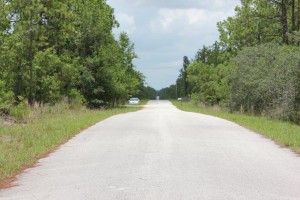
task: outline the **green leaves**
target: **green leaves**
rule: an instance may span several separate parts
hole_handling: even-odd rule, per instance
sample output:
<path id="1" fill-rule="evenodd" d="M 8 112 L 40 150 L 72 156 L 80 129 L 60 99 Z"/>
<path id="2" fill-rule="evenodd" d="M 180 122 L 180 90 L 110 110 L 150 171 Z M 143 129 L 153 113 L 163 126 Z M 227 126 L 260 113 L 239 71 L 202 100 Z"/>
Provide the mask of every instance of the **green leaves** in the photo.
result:
<path id="1" fill-rule="evenodd" d="M 273 118 L 286 120 L 300 124 L 300 51 L 299 47 L 300 35 L 300 0 L 241 0 L 240 6 L 237 6 L 235 10 L 235 16 L 229 17 L 225 20 L 217 24 L 220 35 L 220 42 L 216 42 L 210 46 L 204 46 L 197 52 L 195 57 L 188 66 L 182 69 L 175 85 L 163 89 L 163 93 L 173 97 L 177 95 L 173 91 L 182 91 L 182 87 L 183 79 L 187 78 L 189 89 L 189 96 L 196 104 L 200 101 L 207 105 L 222 105 L 231 109 L 231 111 L 238 111 L 252 114 L 265 115 Z"/>
<path id="2" fill-rule="evenodd" d="M 293 120 L 299 111 L 300 110 L 294 109 L 299 107 L 299 103 L 297 100 L 297 95 L 299 95 L 299 82 L 298 80 L 300 71 L 299 67 L 300 57 L 300 52 L 298 48 L 287 46 L 280 46 L 272 44 L 267 44 L 256 47 L 246 48 L 240 52 L 233 61 L 235 69 L 231 79 L 231 89 L 232 93 L 231 104 L 233 110 L 238 110 L 243 106 L 244 111 L 259 114 L 264 113 L 275 118 L 289 120 Z"/>
<path id="3" fill-rule="evenodd" d="M 217 41 L 212 46 L 208 47 L 205 46 L 197 52 L 195 59 L 192 63 L 187 69 L 187 77 L 188 81 L 191 86 L 194 99 L 199 96 L 202 102 L 209 105 L 220 104 L 224 103 L 228 98 L 229 94 L 228 78 L 231 71 L 231 67 L 228 64 L 231 54 L 228 50 L 223 49 Z"/>
<path id="4" fill-rule="evenodd" d="M 245 1 L 241 1 L 241 5 L 236 7 L 236 12 L 234 17 L 229 17 L 225 20 L 217 24 L 220 34 L 220 40 L 222 45 L 227 47 L 233 50 L 238 50 L 244 47 L 255 46 L 265 43 L 272 42 L 281 43 L 282 41 L 283 27 L 281 17 L 283 17 L 281 11 L 281 7 L 269 0 L 247 0 Z"/>
<path id="5" fill-rule="evenodd" d="M 9 91 L 13 91 L 16 96 L 21 95 L 31 101 L 54 103 L 66 96 L 74 91 L 81 92 L 77 96 L 85 98 L 88 106 L 94 107 L 107 106 L 126 100 L 131 95 L 138 93 L 138 88 L 143 78 L 141 74 L 134 69 L 133 60 L 137 57 L 134 51 L 134 46 L 125 32 L 117 39 L 112 35 L 112 28 L 119 26 L 113 15 L 113 9 L 103 0 L 88 0 L 84 1 L 74 0 L 30 0 L 26 1 L 12 0 L 0 1 L 0 29 L 0 59 L 0 80 L 4 81 Z"/>

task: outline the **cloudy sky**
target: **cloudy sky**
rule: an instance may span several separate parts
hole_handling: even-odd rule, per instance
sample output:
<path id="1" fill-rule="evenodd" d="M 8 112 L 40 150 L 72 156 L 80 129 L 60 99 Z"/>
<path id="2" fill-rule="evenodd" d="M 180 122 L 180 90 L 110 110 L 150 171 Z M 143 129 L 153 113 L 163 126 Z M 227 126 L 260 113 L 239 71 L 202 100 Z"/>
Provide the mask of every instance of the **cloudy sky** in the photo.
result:
<path id="1" fill-rule="evenodd" d="M 147 0 L 107 0 L 108 4 L 112 6 L 115 10 L 115 15 L 121 26 L 116 30 L 114 30 L 115 34 L 124 31 L 128 33 L 131 40 L 135 45 L 135 51 L 139 57 L 134 63 L 139 71 L 145 75 L 147 84 L 157 90 L 175 83 L 182 65 L 183 56 L 194 57 L 196 52 L 205 45 L 211 45 L 217 40 L 219 36 L 216 23 L 234 15 L 234 8 L 239 4 L 239 0 Z"/>

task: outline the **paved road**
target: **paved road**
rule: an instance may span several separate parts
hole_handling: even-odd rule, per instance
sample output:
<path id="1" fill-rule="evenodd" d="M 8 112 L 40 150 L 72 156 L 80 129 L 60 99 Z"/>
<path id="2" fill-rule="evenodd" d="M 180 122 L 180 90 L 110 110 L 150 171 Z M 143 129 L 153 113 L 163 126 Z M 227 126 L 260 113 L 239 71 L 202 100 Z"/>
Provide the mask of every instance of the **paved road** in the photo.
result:
<path id="1" fill-rule="evenodd" d="M 204 200 L 208 199 L 217 200 L 235 199 L 264 200 L 300 200 L 300 158 L 288 150 L 279 147 L 271 141 L 228 121 L 209 116 L 179 111 L 167 101 L 152 101 L 141 111 L 112 117 L 84 131 L 48 157 L 40 160 L 37 167 L 27 170 L 19 176 L 17 182 L 19 186 L 0 192 L 0 200 L 14 199 L 27 200 L 41 199 L 57 200 L 87 200 L 91 199 L 102 200 L 120 199 L 137 200 L 144 200 L 148 199 L 157 200 L 197 199 Z"/>

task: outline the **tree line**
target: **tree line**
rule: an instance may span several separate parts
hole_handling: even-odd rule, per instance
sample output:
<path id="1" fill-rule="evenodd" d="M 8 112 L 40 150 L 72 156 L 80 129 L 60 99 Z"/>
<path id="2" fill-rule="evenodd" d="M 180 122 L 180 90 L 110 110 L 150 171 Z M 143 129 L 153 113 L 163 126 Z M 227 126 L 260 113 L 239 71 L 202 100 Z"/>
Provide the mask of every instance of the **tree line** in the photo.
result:
<path id="1" fill-rule="evenodd" d="M 183 60 L 183 66 L 175 85 L 170 86 L 167 90 L 176 87 L 176 92 L 168 96 L 170 98 L 187 96 L 196 102 L 201 102 L 207 106 L 218 105 L 228 108 L 232 112 L 241 112 L 267 116 L 300 124 L 300 51 L 299 47 L 300 43 L 300 0 L 241 0 L 240 6 L 235 7 L 235 16 L 229 17 L 225 20 L 217 23 L 220 35 L 219 40 L 210 46 L 204 46 L 196 53 L 195 57 L 187 61 L 187 56 Z"/>
<path id="2" fill-rule="evenodd" d="M 119 24 L 114 16 L 114 10 L 103 0 L 28 0 L 24 1 L 16 0 L 0 0 L 0 7 L 0 100 L 0 104 L 2 108 L 12 103 L 16 104 L 27 99 L 29 104 L 40 103 L 55 103 L 66 97 L 71 101 L 83 101 L 87 106 L 95 108 L 105 106 L 114 106 L 134 95 L 138 95 L 147 88 L 144 85 L 144 76 L 136 70 L 133 61 L 137 56 L 134 50 L 134 46 L 126 33 L 122 33 L 116 38 L 112 32 L 113 28 L 117 28 Z"/>

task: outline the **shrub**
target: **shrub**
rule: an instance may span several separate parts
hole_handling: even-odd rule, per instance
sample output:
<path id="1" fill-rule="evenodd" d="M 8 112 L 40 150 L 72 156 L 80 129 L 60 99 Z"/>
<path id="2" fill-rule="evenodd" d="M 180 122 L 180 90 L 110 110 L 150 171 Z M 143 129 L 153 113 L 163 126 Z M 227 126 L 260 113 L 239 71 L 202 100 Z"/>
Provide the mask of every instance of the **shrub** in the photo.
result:
<path id="1" fill-rule="evenodd" d="M 193 104 L 196 105 L 198 105 L 201 101 L 201 95 L 198 93 L 192 93 L 190 96 Z"/>
<path id="2" fill-rule="evenodd" d="M 0 80 L 0 116 L 5 116 L 9 114 L 9 111 L 12 106 L 13 106 L 14 100 L 14 93 L 11 91 L 6 91 L 5 88 L 4 82 Z"/>
<path id="3" fill-rule="evenodd" d="M 233 62 L 235 69 L 232 75 L 230 84 L 231 88 L 231 97 L 230 104 L 232 110 L 238 110 L 242 107 L 245 112 L 252 112 L 255 114 L 264 114 L 270 117 L 280 119 L 292 121 L 299 123 L 299 99 L 299 90 L 300 86 L 299 82 L 300 66 L 299 68 L 300 58 L 300 52 L 298 48 L 289 46 L 279 46 L 275 44 L 267 44 L 256 47 L 244 48 L 233 60 Z"/>
<path id="4" fill-rule="evenodd" d="M 81 108 L 85 101 L 84 97 L 80 94 L 80 92 L 75 89 L 71 89 L 68 94 L 68 100 L 70 107 L 70 109 L 77 109 Z"/>
<path id="5" fill-rule="evenodd" d="M 30 113 L 30 108 L 29 104 L 25 101 L 23 97 L 19 96 L 18 99 L 21 101 L 16 106 L 12 106 L 9 111 L 10 116 L 11 116 L 18 122 L 26 122 L 28 120 Z"/>

